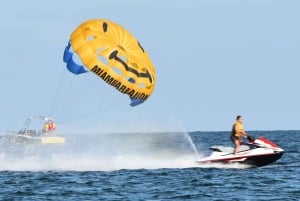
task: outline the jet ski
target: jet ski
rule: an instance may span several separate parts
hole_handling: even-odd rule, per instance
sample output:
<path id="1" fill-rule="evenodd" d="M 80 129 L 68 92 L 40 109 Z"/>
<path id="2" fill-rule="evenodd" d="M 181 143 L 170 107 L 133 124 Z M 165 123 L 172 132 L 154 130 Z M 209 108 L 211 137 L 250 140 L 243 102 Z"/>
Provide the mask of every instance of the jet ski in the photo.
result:
<path id="1" fill-rule="evenodd" d="M 200 164 L 215 163 L 222 163 L 224 164 L 233 163 L 246 164 L 251 166 L 249 167 L 259 167 L 268 165 L 276 161 L 282 157 L 284 150 L 278 146 L 278 145 L 263 137 L 260 137 L 256 139 L 252 136 L 248 136 L 249 142 L 243 142 L 240 147 L 238 153 L 234 154 L 234 147 L 216 146 L 209 147 L 212 152 L 209 157 L 202 158 L 196 161 L 196 162 Z"/>

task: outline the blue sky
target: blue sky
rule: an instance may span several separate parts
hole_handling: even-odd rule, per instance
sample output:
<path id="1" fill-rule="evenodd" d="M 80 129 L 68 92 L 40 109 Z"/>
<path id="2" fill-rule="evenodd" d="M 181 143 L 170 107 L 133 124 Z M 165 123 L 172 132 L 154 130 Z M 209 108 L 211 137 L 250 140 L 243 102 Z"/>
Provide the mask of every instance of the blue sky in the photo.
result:
<path id="1" fill-rule="evenodd" d="M 33 115 L 53 115 L 61 132 L 74 131 L 123 132 L 181 130 L 220 131 L 229 130 L 237 115 L 244 115 L 245 130 L 299 130 L 300 97 L 299 93 L 300 35 L 299 21 L 300 17 L 300 2 L 295 0 L 226 0 L 190 0 L 180 1 L 166 0 L 162 1 L 142 0 L 110 0 L 62 1 L 12 0 L 1 6 L 0 20 L 2 32 L 0 54 L 2 64 L 0 77 L 1 98 L 0 131 L 19 129 L 27 117 Z M 123 26 L 137 38 L 149 54 L 156 68 L 157 78 L 156 87 L 151 97 L 143 104 L 134 108 L 130 107 L 128 97 L 112 89 L 101 80 L 97 80 L 90 76 L 72 77 L 66 70 L 62 59 L 63 51 L 71 33 L 80 23 L 93 18 L 103 18 L 111 20 Z M 88 91 L 86 86 L 91 86 Z"/>

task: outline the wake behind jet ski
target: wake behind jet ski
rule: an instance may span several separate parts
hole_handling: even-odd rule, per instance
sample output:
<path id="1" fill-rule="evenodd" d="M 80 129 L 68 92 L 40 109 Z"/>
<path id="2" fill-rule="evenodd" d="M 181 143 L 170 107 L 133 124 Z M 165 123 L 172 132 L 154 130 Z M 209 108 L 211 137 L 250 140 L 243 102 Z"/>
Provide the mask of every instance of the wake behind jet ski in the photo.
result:
<path id="1" fill-rule="evenodd" d="M 196 162 L 201 164 L 212 163 L 233 163 L 246 164 L 252 167 L 259 167 L 271 164 L 281 158 L 284 152 L 284 150 L 278 146 L 278 145 L 263 137 L 260 137 L 256 139 L 252 137 L 248 137 L 249 142 L 243 143 L 240 147 L 239 151 L 235 154 L 233 153 L 235 148 L 231 147 L 219 146 L 213 146 L 209 149 L 213 151 L 210 156 L 197 160 Z"/>

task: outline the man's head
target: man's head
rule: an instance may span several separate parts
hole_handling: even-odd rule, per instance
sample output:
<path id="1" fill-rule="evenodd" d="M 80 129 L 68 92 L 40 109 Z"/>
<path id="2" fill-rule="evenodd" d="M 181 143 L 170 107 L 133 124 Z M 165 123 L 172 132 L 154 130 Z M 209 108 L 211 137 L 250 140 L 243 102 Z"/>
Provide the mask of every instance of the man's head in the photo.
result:
<path id="1" fill-rule="evenodd" d="M 243 121 L 243 117 L 240 115 L 239 114 L 236 118 L 237 121 L 242 122 Z"/>

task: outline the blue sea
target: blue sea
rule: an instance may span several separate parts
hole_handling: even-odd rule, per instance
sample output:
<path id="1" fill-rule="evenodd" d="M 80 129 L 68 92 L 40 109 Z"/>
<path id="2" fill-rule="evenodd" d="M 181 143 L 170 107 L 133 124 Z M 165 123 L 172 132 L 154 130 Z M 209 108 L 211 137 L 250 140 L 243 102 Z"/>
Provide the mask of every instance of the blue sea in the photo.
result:
<path id="1" fill-rule="evenodd" d="M 227 201 L 267 200 L 271 201 L 294 200 L 300 200 L 300 145 L 300 131 L 248 131 L 255 137 L 264 136 L 282 147 L 286 151 L 281 159 L 270 165 L 258 168 L 248 168 L 242 165 L 199 165 L 194 161 L 209 154 L 208 148 L 213 145 L 231 145 L 229 138 L 229 132 L 192 132 L 188 133 L 180 132 L 156 133 L 100 134 L 93 133 L 89 134 L 66 134 L 66 143 L 61 146 L 53 146 L 11 145 L 1 138 L 0 143 L 0 200 L 81 200 L 145 201 L 156 200 L 204 200 Z"/>

